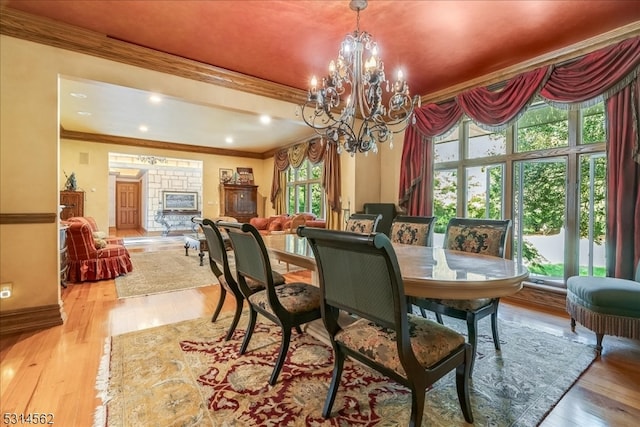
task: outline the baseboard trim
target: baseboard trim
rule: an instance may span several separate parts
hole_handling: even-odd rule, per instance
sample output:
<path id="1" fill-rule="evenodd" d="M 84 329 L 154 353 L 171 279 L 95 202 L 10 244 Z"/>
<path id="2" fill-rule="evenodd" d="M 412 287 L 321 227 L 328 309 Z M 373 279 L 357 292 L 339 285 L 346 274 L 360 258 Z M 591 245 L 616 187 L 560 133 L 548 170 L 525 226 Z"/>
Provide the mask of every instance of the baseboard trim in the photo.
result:
<path id="1" fill-rule="evenodd" d="M 0 335 L 5 335 L 26 332 L 61 325 L 64 321 L 64 314 L 61 305 L 48 305 L 0 312 L 0 324 L 3 326 L 0 329 Z"/>
<path id="2" fill-rule="evenodd" d="M 566 313 L 566 289 L 557 288 L 525 282 L 522 289 L 516 294 L 506 297 L 502 297 L 501 300 L 518 304 L 523 304 L 528 306 L 539 307 L 547 311 L 550 310 L 555 312 Z"/>

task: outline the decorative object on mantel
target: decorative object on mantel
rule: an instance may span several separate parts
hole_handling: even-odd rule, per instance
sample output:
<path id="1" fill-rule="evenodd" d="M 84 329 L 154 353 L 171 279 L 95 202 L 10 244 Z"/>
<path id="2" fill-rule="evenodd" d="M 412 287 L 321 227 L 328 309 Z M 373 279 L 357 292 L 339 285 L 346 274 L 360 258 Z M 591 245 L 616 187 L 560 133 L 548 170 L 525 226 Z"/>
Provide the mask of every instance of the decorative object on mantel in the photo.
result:
<path id="1" fill-rule="evenodd" d="M 140 155 L 136 158 L 140 161 L 151 165 L 155 165 L 159 163 L 163 163 L 164 164 L 168 162 L 167 158 L 163 157 L 149 156 Z"/>
<path id="2" fill-rule="evenodd" d="M 383 61 L 378 57 L 377 44 L 370 33 L 359 30 L 360 12 L 367 7 L 367 0 L 351 0 L 349 7 L 357 13 L 357 28 L 352 34 L 348 34 L 342 43 L 337 60 L 330 63 L 328 76 L 322 78 L 320 88 L 314 75 L 312 79 L 307 101 L 300 107 L 303 120 L 320 135 L 338 146 L 338 154 L 345 150 L 352 155 L 358 152 L 378 151 L 378 144 L 389 140 L 392 147 L 393 134 L 403 131 L 413 117 L 413 108 L 420 103 L 419 97 L 410 98 L 408 85 L 400 69 L 397 73 L 397 80 L 391 86 L 385 75 Z M 388 107 L 384 106 L 383 91 L 384 86 L 389 94 Z M 354 129 L 356 118 L 363 120 L 358 129 Z M 363 62 L 364 53 L 371 56 Z M 346 84 L 351 88 L 350 93 L 345 90 Z M 346 102 L 341 101 L 346 96 Z"/>
<path id="3" fill-rule="evenodd" d="M 75 174 L 75 172 L 73 172 L 69 175 L 67 175 L 65 171 L 64 173 L 66 178 L 67 178 L 65 184 L 65 190 L 68 191 L 77 191 L 77 182 Z"/>

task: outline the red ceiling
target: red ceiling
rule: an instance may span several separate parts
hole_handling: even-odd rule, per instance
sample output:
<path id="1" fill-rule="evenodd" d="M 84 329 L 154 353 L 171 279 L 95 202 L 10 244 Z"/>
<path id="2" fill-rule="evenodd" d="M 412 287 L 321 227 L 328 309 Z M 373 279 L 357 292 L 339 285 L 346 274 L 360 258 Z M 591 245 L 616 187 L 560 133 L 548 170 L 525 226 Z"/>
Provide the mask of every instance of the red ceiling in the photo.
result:
<path id="1" fill-rule="evenodd" d="M 348 1 L 294 1 L 290 0 L 236 1 L 63 0 L 3 0 L 5 6 L 86 28 L 115 38 L 299 89 L 306 89 L 311 75 L 323 75 L 330 60 L 334 58 L 344 35 L 356 29 L 356 14 L 349 9 Z M 640 3 L 636 1 L 549 1 L 389 1 L 373 0 L 361 14 L 360 27 L 373 35 L 379 46 L 389 77 L 401 66 L 414 94 L 426 95 L 567 46 L 633 22 L 640 21 Z"/>

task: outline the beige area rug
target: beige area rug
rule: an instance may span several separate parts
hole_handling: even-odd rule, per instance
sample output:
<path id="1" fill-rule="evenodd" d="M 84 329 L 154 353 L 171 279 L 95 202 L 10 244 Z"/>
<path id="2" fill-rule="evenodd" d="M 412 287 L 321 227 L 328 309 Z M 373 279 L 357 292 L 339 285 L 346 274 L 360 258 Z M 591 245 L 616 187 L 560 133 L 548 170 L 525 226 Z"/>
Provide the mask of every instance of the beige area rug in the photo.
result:
<path id="1" fill-rule="evenodd" d="M 185 248 L 146 252 L 131 252 L 133 271 L 127 275 L 116 278 L 115 282 L 118 298 L 124 298 L 149 295 L 170 292 L 218 284 L 217 279 L 211 270 L 208 261 L 207 253 L 205 253 L 204 266 L 199 266 L 200 259 L 196 250 L 190 248 L 189 256 L 185 256 Z M 301 269 L 292 265 L 287 269 L 286 265 L 272 259 L 272 269 L 282 274 Z M 229 251 L 229 261 L 233 264 L 233 254 Z"/>
<path id="2" fill-rule="evenodd" d="M 332 349 L 308 333 L 293 335 L 286 362 L 275 386 L 271 387 L 268 382 L 280 343 L 279 328 L 260 317 L 248 351 L 243 355 L 238 354 L 247 320 L 245 314 L 230 342 L 223 339 L 231 317 L 220 318 L 215 324 L 206 317 L 112 337 L 107 340 L 97 384 L 104 405 L 97 408 L 94 427 L 163 426 L 407 426 L 410 408 L 409 390 L 365 367 L 347 360 L 331 419 L 325 420 L 321 415 L 332 371 Z M 502 353 L 493 349 L 489 322 L 481 322 L 479 348 L 471 390 L 471 400 L 476 426 L 537 426 L 594 359 L 594 348 L 506 321 L 501 321 Z M 427 394 L 423 426 L 467 426 L 460 410 L 455 389 L 455 374 L 450 373 L 435 384 Z M 458 322 L 455 327 L 465 328 L 464 323 Z"/>

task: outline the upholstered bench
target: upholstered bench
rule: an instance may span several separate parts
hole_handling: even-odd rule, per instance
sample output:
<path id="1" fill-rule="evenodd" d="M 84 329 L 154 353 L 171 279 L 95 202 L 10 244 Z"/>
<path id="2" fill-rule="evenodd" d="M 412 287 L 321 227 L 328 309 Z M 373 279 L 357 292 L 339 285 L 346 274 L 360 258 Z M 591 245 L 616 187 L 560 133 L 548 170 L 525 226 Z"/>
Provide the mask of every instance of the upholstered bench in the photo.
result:
<path id="1" fill-rule="evenodd" d="M 602 350 L 602 342 L 604 335 L 611 335 L 635 339 L 640 339 L 640 263 L 634 276 L 637 281 L 613 278 L 604 278 L 585 276 L 578 276 L 570 277 L 567 282 L 567 291 L 566 308 L 571 317 L 571 326 L 574 331 L 576 321 L 596 333 L 597 341 L 596 350 L 599 354 Z"/>

